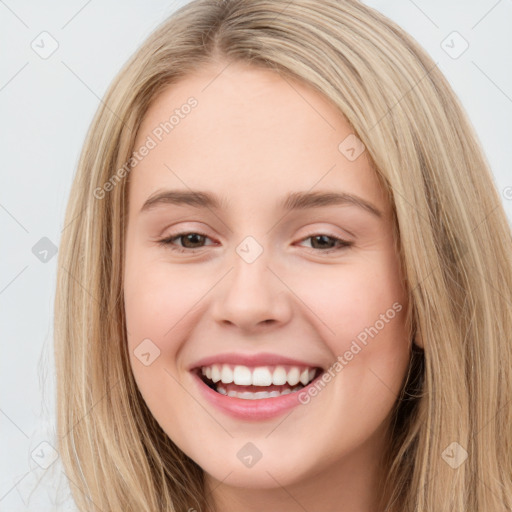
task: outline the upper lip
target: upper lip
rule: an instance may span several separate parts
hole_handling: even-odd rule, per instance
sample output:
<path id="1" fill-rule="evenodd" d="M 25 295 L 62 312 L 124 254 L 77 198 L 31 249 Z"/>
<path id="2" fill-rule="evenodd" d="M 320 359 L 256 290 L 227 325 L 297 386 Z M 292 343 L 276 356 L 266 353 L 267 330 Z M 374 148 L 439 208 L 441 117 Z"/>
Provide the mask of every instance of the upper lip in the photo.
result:
<path id="1" fill-rule="evenodd" d="M 189 368 L 190 371 L 198 368 L 210 366 L 214 364 L 226 364 L 241 365 L 250 367 L 286 365 L 313 368 L 322 368 L 321 365 L 307 361 L 302 361 L 277 354 L 267 353 L 248 354 L 226 353 L 222 353 L 203 358 L 193 363 Z"/>

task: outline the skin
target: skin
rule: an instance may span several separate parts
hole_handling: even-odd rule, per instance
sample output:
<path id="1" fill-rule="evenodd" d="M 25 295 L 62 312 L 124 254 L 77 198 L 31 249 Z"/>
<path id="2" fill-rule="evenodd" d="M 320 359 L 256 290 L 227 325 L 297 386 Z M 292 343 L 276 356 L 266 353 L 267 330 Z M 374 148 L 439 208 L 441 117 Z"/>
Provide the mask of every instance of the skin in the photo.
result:
<path id="1" fill-rule="evenodd" d="M 339 511 L 376 512 L 384 470 L 380 459 L 387 442 L 389 415 L 404 380 L 409 360 L 410 341 L 405 328 L 406 292 L 399 275 L 399 261 L 393 247 L 391 210 L 365 152 L 351 162 L 337 147 L 353 131 L 337 109 L 309 86 L 245 64 L 213 63 L 168 88 L 150 105 L 134 145 L 138 149 L 155 128 L 193 95 L 199 103 L 131 172 L 125 257 L 124 294 L 131 365 L 138 386 L 153 415 L 172 440 L 205 470 L 209 498 L 223 511 Z M 273 420 L 247 421 L 233 419 L 211 405 L 200 395 L 188 367 L 200 358 L 223 352 L 251 353 L 269 352 L 309 361 L 326 369 L 348 350 L 356 336 L 377 321 L 396 301 L 403 307 L 312 400 Z M 277 205 L 288 192 L 323 190 L 356 194 L 383 212 L 380 218 L 355 205 L 335 205 L 285 213 Z M 156 190 L 167 189 L 200 189 L 226 198 L 227 206 L 219 211 L 167 204 L 140 213 L 143 204 Z M 249 234 L 259 243 L 264 252 L 250 265 L 236 253 L 237 246 Z M 160 349 L 160 355 L 147 367 L 133 354 L 137 347 L 147 337 Z M 242 464 L 236 454 L 248 441 L 257 446 L 263 457 L 250 469 Z M 192 247 L 188 253 L 177 253 L 157 241 L 181 232 L 204 233 L 207 239 L 174 239 L 174 247 Z M 320 243 L 310 236 L 324 234 L 354 242 L 326 255 L 325 250 L 338 247 L 332 239 Z"/>

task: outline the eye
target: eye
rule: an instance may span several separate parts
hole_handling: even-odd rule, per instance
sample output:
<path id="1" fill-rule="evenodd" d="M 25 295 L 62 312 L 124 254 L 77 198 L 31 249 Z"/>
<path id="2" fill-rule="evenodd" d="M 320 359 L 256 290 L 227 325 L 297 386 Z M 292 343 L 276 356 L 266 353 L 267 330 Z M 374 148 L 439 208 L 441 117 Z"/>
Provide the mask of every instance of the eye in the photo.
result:
<path id="1" fill-rule="evenodd" d="M 206 235 L 198 232 L 182 232 L 171 236 L 161 240 L 158 243 L 174 251 L 182 253 L 192 251 L 198 248 L 202 248 L 199 244 L 203 243 L 204 239 L 210 238 Z M 184 246 L 175 246 L 173 242 L 181 238 L 184 242 Z"/>
<path id="2" fill-rule="evenodd" d="M 316 234 L 312 234 L 302 240 L 302 242 L 310 239 L 312 241 L 311 245 L 313 246 L 312 249 L 320 249 L 320 252 L 324 253 L 324 254 L 342 250 L 343 249 L 352 246 L 353 242 L 347 241 L 335 236 L 324 233 L 320 233 Z M 337 245 L 337 247 L 332 247 L 332 240 L 335 246 Z M 326 245 L 330 245 L 330 247 L 326 247 Z M 320 247 L 314 247 L 315 245 Z"/>
<path id="3" fill-rule="evenodd" d="M 205 240 L 210 238 L 206 235 L 198 232 L 182 232 L 158 241 L 159 244 L 177 252 L 183 253 L 193 251 L 196 249 L 201 249 Z M 323 233 L 325 234 L 312 234 L 302 240 L 301 243 L 311 238 L 312 242 L 312 249 L 316 252 L 318 250 L 323 253 L 329 253 L 340 250 L 352 246 L 353 242 L 347 241 L 335 236 Z M 181 240 L 182 246 L 177 246 L 173 243 L 177 240 Z M 331 246 L 334 241 L 334 247 Z"/>

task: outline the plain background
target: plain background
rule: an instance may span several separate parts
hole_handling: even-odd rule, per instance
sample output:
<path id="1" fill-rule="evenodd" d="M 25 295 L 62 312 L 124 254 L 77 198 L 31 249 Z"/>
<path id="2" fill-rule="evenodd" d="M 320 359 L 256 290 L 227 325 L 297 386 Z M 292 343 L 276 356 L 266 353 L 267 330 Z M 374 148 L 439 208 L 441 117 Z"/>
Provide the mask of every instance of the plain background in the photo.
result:
<path id="1" fill-rule="evenodd" d="M 3 50 L 0 74 L 0 97 L 2 136 L 2 181 L 0 201 L 1 234 L 3 242 L 0 281 L 0 304 L 3 338 L 0 360 L 0 428 L 1 434 L 0 511 L 31 511 L 76 510 L 70 500 L 55 504 L 69 493 L 58 456 L 51 447 L 55 445 L 54 412 L 53 320 L 57 257 L 50 251 L 43 262 L 35 253 L 39 243 L 58 248 L 70 188 L 87 129 L 106 89 L 122 65 L 159 23 L 187 1 L 171 2 L 159 0 L 114 2 L 97 0 L 41 3 L 26 1 L 0 0 L 0 37 Z M 511 138 L 512 96 L 512 2 L 508 0 L 434 0 L 398 1 L 366 0 L 368 4 L 398 23 L 424 47 L 438 65 L 461 100 L 478 135 L 491 166 L 508 218 L 512 220 L 512 142 Z M 51 56 L 43 59 L 32 47 L 50 50 L 52 44 L 59 46 Z M 458 58 L 464 43 L 460 36 L 470 45 Z M 29 495 L 38 479 L 39 483 L 29 500 Z M 56 490 L 58 478 L 62 483 L 61 491 Z"/>

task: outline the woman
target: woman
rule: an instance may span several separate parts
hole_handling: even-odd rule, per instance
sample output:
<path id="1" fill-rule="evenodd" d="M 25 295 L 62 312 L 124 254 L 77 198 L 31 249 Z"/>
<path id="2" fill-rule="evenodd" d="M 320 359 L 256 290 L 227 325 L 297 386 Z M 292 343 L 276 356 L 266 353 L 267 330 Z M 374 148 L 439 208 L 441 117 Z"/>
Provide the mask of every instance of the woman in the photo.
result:
<path id="1" fill-rule="evenodd" d="M 504 510 L 512 506 L 510 301 L 512 285 L 511 232 L 479 143 L 455 95 L 428 55 L 393 22 L 358 1 L 197 1 L 180 9 L 155 31 L 114 80 L 90 128 L 70 197 L 61 245 L 55 315 L 60 452 L 80 510 L 319 510 L 456 511 Z"/>

